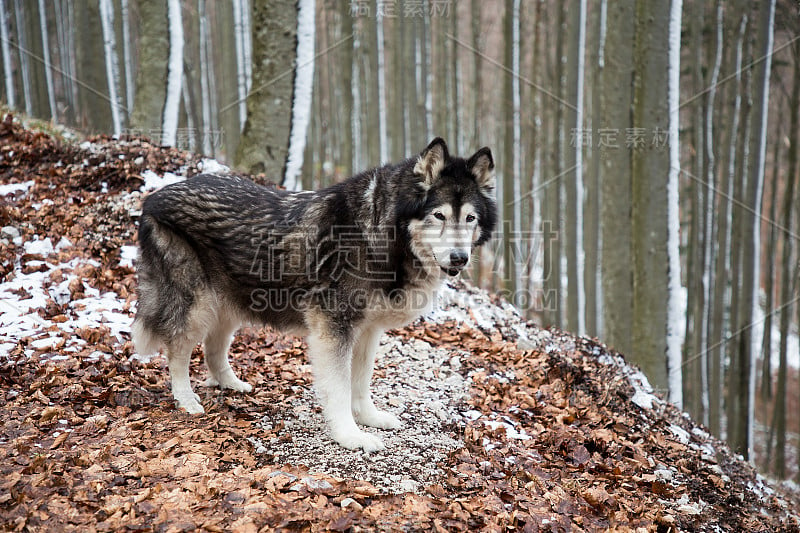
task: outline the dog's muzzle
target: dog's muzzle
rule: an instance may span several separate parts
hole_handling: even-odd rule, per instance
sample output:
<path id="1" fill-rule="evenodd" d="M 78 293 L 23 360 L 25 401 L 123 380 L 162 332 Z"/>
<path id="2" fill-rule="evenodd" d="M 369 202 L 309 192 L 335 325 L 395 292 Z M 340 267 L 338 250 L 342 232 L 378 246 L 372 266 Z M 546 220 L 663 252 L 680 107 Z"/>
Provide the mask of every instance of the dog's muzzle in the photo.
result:
<path id="1" fill-rule="evenodd" d="M 450 253 L 449 259 L 450 265 L 449 267 L 441 267 L 442 271 L 451 276 L 457 276 L 469 262 L 469 254 L 461 250 L 455 250 Z"/>

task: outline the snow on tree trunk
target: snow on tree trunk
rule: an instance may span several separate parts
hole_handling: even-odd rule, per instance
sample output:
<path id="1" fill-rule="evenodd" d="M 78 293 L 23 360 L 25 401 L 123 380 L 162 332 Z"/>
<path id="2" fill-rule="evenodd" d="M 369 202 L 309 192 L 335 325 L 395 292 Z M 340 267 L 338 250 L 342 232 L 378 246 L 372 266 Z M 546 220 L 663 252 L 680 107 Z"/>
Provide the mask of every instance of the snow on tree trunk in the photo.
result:
<path id="1" fill-rule="evenodd" d="M 714 146 L 714 115 L 717 87 L 722 58 L 723 32 L 723 12 L 722 3 L 718 1 L 716 9 L 714 51 L 714 64 L 712 69 L 705 112 L 705 126 L 704 130 L 706 165 L 705 180 L 710 185 L 706 192 L 705 215 L 705 225 L 703 243 L 705 249 L 703 254 L 704 260 L 703 268 L 704 306 L 701 310 L 704 314 L 703 327 L 700 333 L 700 341 L 698 345 L 702 363 L 700 402 L 702 417 L 700 421 L 707 426 L 710 422 L 710 387 L 711 375 L 707 346 L 710 327 L 714 277 L 713 261 L 715 254 L 724 253 L 723 249 L 715 250 L 713 236 L 714 218 L 714 198 L 712 186 L 716 186 L 717 167 Z"/>
<path id="2" fill-rule="evenodd" d="M 301 186 L 299 178 L 302 166 L 311 108 L 311 98 L 313 85 L 314 63 L 315 17 L 315 4 L 313 0 L 299 0 L 298 8 L 297 45 L 296 54 L 297 54 L 293 96 L 291 127 L 289 142 L 288 156 L 283 185 L 290 190 L 299 190 Z"/>
<path id="3" fill-rule="evenodd" d="M 681 309 L 680 238 L 679 193 L 680 154 L 679 138 L 680 48 L 682 0 L 672 0 L 669 21 L 667 80 L 668 84 L 667 93 L 669 115 L 669 128 L 668 137 L 670 162 L 667 187 L 667 230 L 668 282 L 667 300 L 666 351 L 669 393 L 669 399 L 678 406 L 682 406 L 682 354 L 681 347 L 683 341 Z"/>
<path id="4" fill-rule="evenodd" d="M 513 151 L 515 155 L 513 159 L 513 173 L 514 177 L 513 190 L 515 201 L 513 205 L 513 227 L 515 231 L 514 239 L 519 241 L 522 227 L 522 197 L 521 184 L 524 178 L 522 168 L 523 153 L 522 149 L 521 126 L 520 54 L 520 0 L 514 0 L 513 7 L 512 32 L 512 69 L 514 73 L 511 77 L 512 83 Z M 523 287 L 522 274 L 522 257 L 515 257 L 513 262 L 515 285 L 518 291 Z M 460 128 L 456 127 L 456 134 L 461 135 Z M 519 303 L 518 295 L 514 295 L 515 301 Z M 455 101 L 461 101 L 460 97 Z"/>
<path id="5" fill-rule="evenodd" d="M 208 155 L 212 155 L 211 136 L 209 130 L 211 127 L 211 112 L 209 88 L 208 67 L 208 60 L 207 45 L 208 33 L 206 17 L 206 0 L 198 0 L 199 44 L 200 67 L 201 111 L 202 120 L 201 137 L 202 149 L 204 154 Z"/>
<path id="6" fill-rule="evenodd" d="M 175 146 L 176 140 L 182 88 L 183 68 L 183 53 L 184 39 L 180 0 L 168 0 L 167 8 L 168 14 L 169 42 L 170 42 L 168 66 L 167 87 L 162 122 L 162 137 L 161 144 L 165 146 Z"/>
<path id="7" fill-rule="evenodd" d="M 114 14 L 112 0 L 100 0 L 99 5 L 102 33 L 103 35 L 106 75 L 112 121 L 112 126 L 114 135 L 120 135 L 122 131 L 122 121 L 118 90 L 118 64 L 116 52 L 116 42 L 114 30 Z"/>
<path id="8" fill-rule="evenodd" d="M 430 40 L 431 24 L 429 16 L 423 17 L 423 39 L 420 41 L 425 44 L 423 53 L 424 57 L 423 68 L 425 122 L 426 139 L 431 139 L 433 135 L 433 119 L 432 62 L 431 45 Z M 423 0 L 423 8 L 425 13 L 429 13 L 429 0 Z"/>
<path id="9" fill-rule="evenodd" d="M 380 162 L 381 164 L 388 161 L 388 144 L 387 121 L 386 105 L 385 82 L 385 61 L 383 16 L 380 12 L 376 12 L 376 23 L 378 67 L 377 77 L 378 81 L 378 97 Z"/>
<path id="10" fill-rule="evenodd" d="M 16 106 L 13 72 L 11 62 L 11 53 L 9 44 L 10 42 L 5 0 L 0 0 L 0 34 L 1 44 L 4 70 L 5 90 L 6 98 L 8 106 L 13 110 Z"/>
<path id="11" fill-rule="evenodd" d="M 123 40 L 123 56 L 124 68 L 126 105 L 128 115 L 132 112 L 133 107 L 135 84 L 133 74 L 133 63 L 131 51 L 131 47 L 132 43 L 130 33 L 129 6 L 129 0 L 121 0 L 121 12 Z"/>
<path id="12" fill-rule="evenodd" d="M 38 0 L 39 14 L 41 32 L 44 68 L 47 94 L 51 120 L 57 121 L 57 111 L 55 99 L 55 92 L 54 88 L 52 66 L 50 56 L 48 30 L 46 20 L 46 6 L 44 0 Z"/>
<path id="13" fill-rule="evenodd" d="M 352 91 L 352 116 L 350 120 L 351 128 L 351 141 L 353 148 L 353 170 L 363 168 L 362 161 L 363 157 L 362 153 L 361 124 L 361 101 L 360 66 L 358 60 L 354 60 L 351 67 Z M 360 41 L 356 35 L 353 44 L 353 58 L 359 57 Z"/>
<path id="14" fill-rule="evenodd" d="M 511 38 L 504 41 L 503 62 L 507 65 L 512 65 L 512 71 L 503 74 L 502 98 L 506 104 L 503 107 L 502 140 L 504 165 L 500 167 L 497 196 L 499 206 L 499 218 L 502 222 L 501 238 L 502 242 L 503 272 L 502 271 L 503 288 L 509 300 L 516 304 L 517 291 L 519 287 L 517 277 L 518 267 L 514 252 L 516 239 L 515 232 L 519 229 L 513 214 L 519 198 L 514 192 L 515 183 L 520 179 L 516 174 L 516 163 L 520 154 L 514 151 L 518 148 L 515 137 L 515 110 L 514 81 L 518 74 L 518 68 L 513 67 L 516 53 L 514 48 L 519 46 L 519 36 L 515 26 L 515 20 L 518 16 L 518 4 L 516 0 L 506 0 L 503 18 L 503 33 Z"/>
<path id="15" fill-rule="evenodd" d="M 751 326 L 759 311 L 760 267 L 760 224 L 765 161 L 769 104 L 769 85 L 772 61 L 774 16 L 775 12 L 775 0 L 764 0 L 760 6 L 759 23 L 757 42 L 761 46 L 755 46 L 754 55 L 761 60 L 754 67 L 754 104 L 752 109 L 753 127 L 748 174 L 747 195 L 753 209 L 748 215 L 748 224 L 743 257 L 746 262 L 752 262 L 744 269 L 743 284 L 744 295 L 743 304 L 744 315 L 740 319 L 740 324 L 747 327 L 741 347 L 747 351 L 743 360 L 748 379 L 747 400 L 747 411 L 745 419 L 745 440 L 734 444 L 748 459 L 752 459 L 753 432 L 755 401 L 755 355 L 758 350 L 759 339 L 753 334 Z"/>
<path id="16" fill-rule="evenodd" d="M 250 91 L 252 79 L 252 44 L 251 11 L 250 0 L 241 0 L 242 4 L 242 29 L 243 43 L 242 48 L 245 71 L 246 93 Z"/>
<path id="17" fill-rule="evenodd" d="M 639 146 L 631 152 L 632 180 L 632 207 L 631 211 L 633 310 L 632 346 L 629 355 L 640 366 L 656 389 L 675 395 L 670 388 L 667 357 L 667 333 L 670 325 L 668 311 L 670 270 L 669 255 L 669 184 L 678 168 L 672 158 L 671 146 L 677 146 L 677 138 L 667 138 L 667 147 L 663 144 Z M 676 0 L 670 2 L 637 3 L 634 54 L 633 132 L 645 131 L 649 128 L 663 132 L 673 131 L 678 110 L 677 100 L 671 94 L 670 76 L 674 71 L 672 48 L 671 20 L 676 14 L 672 7 Z"/>
<path id="18" fill-rule="evenodd" d="M 565 181 L 567 210 L 570 214 L 566 221 L 567 293 L 567 327 L 571 331 L 582 335 L 585 331 L 585 312 L 583 226 L 583 146 L 580 136 L 570 135 L 572 145 L 566 150 L 565 165 L 568 170 Z M 579 0 L 577 5 L 572 8 L 569 30 L 567 77 L 567 100 L 570 104 L 567 110 L 566 127 L 568 132 L 580 132 L 583 128 L 583 101 L 586 1 Z"/>
<path id="19" fill-rule="evenodd" d="M 247 81 L 244 60 L 243 13 L 242 15 L 243 8 L 242 4 L 244 0 L 233 0 L 232 4 L 233 10 L 234 34 L 235 53 L 237 77 L 238 112 L 240 129 L 244 127 L 247 115 L 246 109 Z"/>

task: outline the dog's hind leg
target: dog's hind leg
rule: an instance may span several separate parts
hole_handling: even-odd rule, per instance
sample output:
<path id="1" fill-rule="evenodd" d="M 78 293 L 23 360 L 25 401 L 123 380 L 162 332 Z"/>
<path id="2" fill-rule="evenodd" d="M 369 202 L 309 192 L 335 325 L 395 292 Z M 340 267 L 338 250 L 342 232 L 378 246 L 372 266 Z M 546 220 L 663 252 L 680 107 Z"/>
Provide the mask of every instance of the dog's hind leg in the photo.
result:
<path id="1" fill-rule="evenodd" d="M 323 407 L 323 411 L 333 439 L 342 446 L 349 449 L 361 448 L 368 452 L 379 450 L 384 447 L 380 438 L 365 432 L 356 425 L 351 408 L 351 383 L 352 341 L 345 336 L 332 331 L 326 323 L 322 328 L 312 326 L 307 339 L 309 347 L 308 354 L 313 370 L 316 391 Z"/>
<path id="2" fill-rule="evenodd" d="M 209 371 L 209 376 L 201 385 L 206 386 L 218 386 L 223 389 L 230 389 L 241 392 L 252 392 L 252 386 L 238 378 L 229 364 L 228 353 L 233 334 L 240 325 L 235 321 L 224 317 L 219 317 L 218 321 L 208 332 L 204 341 L 205 361 Z"/>
<path id="3" fill-rule="evenodd" d="M 401 422 L 394 414 L 377 409 L 372 400 L 369 387 L 374 367 L 375 355 L 383 329 L 368 327 L 360 336 L 355 345 L 352 363 L 352 410 L 356 421 L 361 424 L 382 429 L 395 429 L 400 427 Z"/>
<path id="4" fill-rule="evenodd" d="M 204 412 L 199 396 L 193 392 L 189 377 L 189 367 L 190 359 L 193 348 L 196 343 L 183 335 L 172 339 L 166 343 L 168 347 L 166 351 L 172 386 L 172 393 L 179 407 L 184 409 L 191 414 L 199 414 Z"/>

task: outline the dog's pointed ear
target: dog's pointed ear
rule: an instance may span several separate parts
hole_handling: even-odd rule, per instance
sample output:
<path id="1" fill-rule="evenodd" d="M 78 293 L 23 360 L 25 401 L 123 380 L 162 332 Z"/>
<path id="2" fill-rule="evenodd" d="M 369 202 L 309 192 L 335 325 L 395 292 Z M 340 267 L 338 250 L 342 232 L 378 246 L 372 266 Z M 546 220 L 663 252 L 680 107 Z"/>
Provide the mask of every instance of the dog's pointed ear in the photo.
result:
<path id="1" fill-rule="evenodd" d="M 416 175 L 423 177 L 422 185 L 427 189 L 437 180 L 449 157 L 448 150 L 445 141 L 441 138 L 437 136 L 419 156 L 413 170 Z"/>
<path id="2" fill-rule="evenodd" d="M 467 162 L 467 166 L 475 178 L 479 186 L 487 192 L 493 191 L 495 187 L 494 163 L 491 151 L 488 147 L 483 147 L 476 152 Z"/>

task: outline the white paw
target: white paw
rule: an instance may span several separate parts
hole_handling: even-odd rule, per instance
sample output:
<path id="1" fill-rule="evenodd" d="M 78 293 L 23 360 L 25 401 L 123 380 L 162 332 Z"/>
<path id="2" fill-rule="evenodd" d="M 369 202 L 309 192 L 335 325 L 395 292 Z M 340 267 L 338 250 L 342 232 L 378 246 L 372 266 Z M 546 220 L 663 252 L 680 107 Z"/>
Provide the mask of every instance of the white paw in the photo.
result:
<path id="1" fill-rule="evenodd" d="M 187 413 L 192 414 L 200 414 L 204 413 L 204 409 L 200 402 L 200 397 L 195 393 L 191 391 L 183 391 L 181 392 L 174 392 L 173 395 L 178 405 L 178 408 L 186 410 Z"/>
<path id="2" fill-rule="evenodd" d="M 340 445 L 345 448 L 353 450 L 361 448 L 368 453 L 384 449 L 383 441 L 378 437 L 365 432 L 356 428 L 357 429 L 344 431 L 334 431 L 332 437 Z"/>
<path id="3" fill-rule="evenodd" d="M 203 386 L 208 387 L 218 387 L 222 389 L 231 389 L 235 391 L 247 393 L 251 392 L 253 389 L 252 385 L 239 379 L 232 373 L 227 373 L 218 379 L 212 376 L 210 376 L 200 384 Z"/>
<path id="4" fill-rule="evenodd" d="M 382 429 L 396 429 L 401 426 L 401 422 L 399 418 L 390 412 L 377 410 L 374 406 L 370 409 L 367 409 L 363 412 L 358 412 L 354 413 L 355 420 L 359 423 L 367 426 Z"/>

